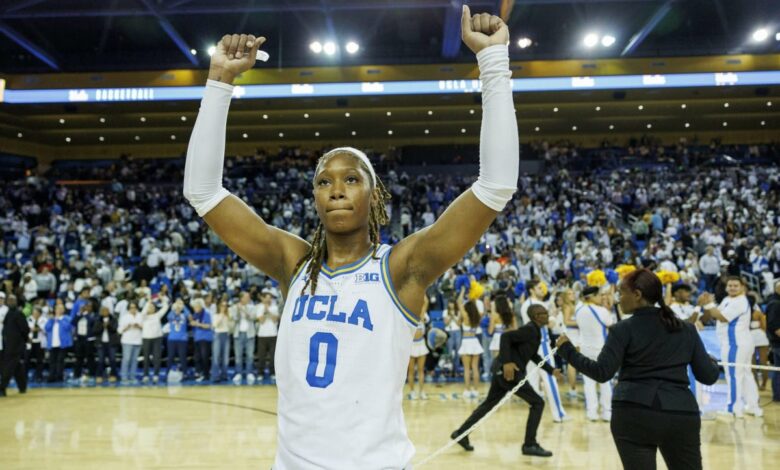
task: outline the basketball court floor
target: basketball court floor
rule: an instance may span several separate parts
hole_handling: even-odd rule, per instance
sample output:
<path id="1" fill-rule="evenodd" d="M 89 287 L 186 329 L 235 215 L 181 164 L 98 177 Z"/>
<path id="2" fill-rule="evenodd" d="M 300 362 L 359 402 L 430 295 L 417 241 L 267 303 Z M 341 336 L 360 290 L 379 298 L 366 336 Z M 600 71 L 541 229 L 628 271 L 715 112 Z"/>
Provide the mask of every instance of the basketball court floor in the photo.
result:
<path id="1" fill-rule="evenodd" d="M 276 388 L 272 386 L 227 386 L 214 386 L 69 388 L 65 389 L 33 388 L 24 397 L 11 390 L 8 397 L 0 401 L 0 469 L 189 469 L 196 468 L 267 469 L 271 467 L 276 445 Z M 524 457 L 520 451 L 527 410 L 526 404 L 511 401 L 472 435 L 473 453 L 465 453 L 457 445 L 422 469 L 489 470 L 527 466 L 554 469 L 621 469 L 607 422 L 590 423 L 584 417 L 584 402 L 566 402 L 571 421 L 554 425 L 547 409 L 539 431 L 538 442 L 555 453 L 550 459 Z M 774 469 L 780 461 L 780 404 L 770 402 L 769 392 L 762 392 L 761 402 L 765 407 L 764 418 L 747 417 L 731 423 L 716 421 L 703 421 L 702 434 L 704 469 Z M 462 385 L 427 386 L 430 399 L 426 401 L 405 401 L 404 405 L 409 434 L 417 449 L 416 463 L 446 443 L 449 435 L 473 410 L 478 402 L 452 398 L 452 394 L 461 392 Z M 666 468 L 659 455 L 658 468 Z M 481 392 L 486 393 L 487 384 L 482 384 Z"/>

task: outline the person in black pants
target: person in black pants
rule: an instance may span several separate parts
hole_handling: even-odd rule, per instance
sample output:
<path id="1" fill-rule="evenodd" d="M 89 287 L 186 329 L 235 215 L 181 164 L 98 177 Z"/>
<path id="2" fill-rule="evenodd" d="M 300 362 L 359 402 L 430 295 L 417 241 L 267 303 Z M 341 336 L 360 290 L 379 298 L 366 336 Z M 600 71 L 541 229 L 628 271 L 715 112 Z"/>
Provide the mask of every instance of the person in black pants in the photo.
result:
<path id="1" fill-rule="evenodd" d="M 74 378 L 85 381 L 90 377 L 95 376 L 95 335 L 93 331 L 97 316 L 94 312 L 94 303 L 88 298 L 71 320 L 75 328 L 74 349 L 76 359 L 74 367 Z"/>
<path id="2" fill-rule="evenodd" d="M 116 359 L 117 351 L 121 346 L 120 336 L 118 332 L 118 322 L 116 318 L 111 315 L 108 307 L 103 306 L 100 310 L 100 317 L 94 322 L 92 332 L 95 339 L 98 356 L 98 360 L 95 373 L 96 383 L 101 384 L 104 380 L 106 365 L 106 359 L 108 359 L 109 373 L 108 381 L 112 383 L 116 381 L 119 375 L 119 364 Z"/>
<path id="3" fill-rule="evenodd" d="M 41 316 L 41 308 L 34 307 L 31 315 L 27 320 L 30 331 L 30 348 L 25 351 L 25 369 L 30 370 L 32 366 L 32 360 L 35 360 L 35 372 L 32 380 L 38 382 L 42 382 L 43 378 L 45 351 L 42 346 L 42 342 L 45 337 L 44 326 Z"/>
<path id="4" fill-rule="evenodd" d="M 12 295 L 7 298 L 8 309 L 3 324 L 2 338 L 3 342 L 2 359 L 0 363 L 0 397 L 6 396 L 6 389 L 12 377 L 15 379 L 19 392 L 25 394 L 27 387 L 27 375 L 23 360 L 26 345 L 29 333 L 29 326 L 23 314 L 17 307 L 17 298 Z"/>
<path id="5" fill-rule="evenodd" d="M 541 362 L 538 352 L 541 339 L 540 327 L 548 324 L 548 312 L 544 306 L 536 304 L 529 307 L 528 312 L 531 322 L 516 330 L 505 332 L 501 335 L 499 355 L 495 359 L 492 367 L 493 377 L 487 398 L 456 431 L 451 434 L 452 440 L 469 429 L 494 407 L 524 376 L 526 364 L 530 361 L 535 364 Z M 536 434 L 544 410 L 544 401 L 527 382 L 514 394 L 527 402 L 531 407 L 526 425 L 525 438 L 522 450 L 522 454 L 543 457 L 552 457 L 552 452 L 543 449 L 536 440 Z M 545 362 L 541 368 L 553 375 L 559 380 L 563 379 L 562 373 Z M 457 442 L 467 451 L 473 451 L 468 435 Z"/>
<path id="6" fill-rule="evenodd" d="M 601 383 L 611 380 L 619 370 L 618 383 L 613 393 L 611 431 L 624 468 L 634 470 L 656 469 L 656 452 L 659 448 L 669 470 L 702 468 L 700 441 L 701 419 L 697 402 L 689 387 L 687 368 L 689 363 L 697 382 L 710 385 L 717 381 L 719 374 L 718 365 L 707 353 L 694 325 L 680 321 L 664 302 L 662 283 L 654 273 L 645 269 L 639 269 L 627 275 L 619 286 L 621 312 L 633 314 L 631 318 L 619 322 L 611 328 L 604 346 L 595 361 L 580 354 L 564 335 L 556 344 L 562 357 L 582 373 Z"/>
<path id="7" fill-rule="evenodd" d="M 769 340 L 773 358 L 773 363 L 775 367 L 780 367 L 780 280 L 776 280 L 774 286 L 774 294 L 769 297 L 766 309 L 767 315 L 767 325 L 766 334 Z M 772 379 L 772 393 L 773 401 L 780 401 L 780 372 L 774 371 Z"/>

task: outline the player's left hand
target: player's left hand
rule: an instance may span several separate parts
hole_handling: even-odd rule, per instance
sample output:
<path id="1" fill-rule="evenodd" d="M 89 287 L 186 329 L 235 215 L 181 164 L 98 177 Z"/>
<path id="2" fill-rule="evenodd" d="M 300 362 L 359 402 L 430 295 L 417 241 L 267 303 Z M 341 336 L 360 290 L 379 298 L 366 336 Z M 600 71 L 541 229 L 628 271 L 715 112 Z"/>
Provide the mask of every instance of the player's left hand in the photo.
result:
<path id="1" fill-rule="evenodd" d="M 467 45 L 472 52 L 477 53 L 487 47 L 495 45 L 506 45 L 509 41 L 509 35 L 508 28 L 500 17 L 491 15 L 487 13 L 477 14 L 472 16 L 468 6 L 464 4 L 462 14 L 462 27 L 461 34 L 463 42 Z"/>
<path id="2" fill-rule="evenodd" d="M 559 336 L 556 342 L 556 348 L 560 348 L 563 344 L 570 342 L 569 338 L 564 334 L 563 334 Z"/>

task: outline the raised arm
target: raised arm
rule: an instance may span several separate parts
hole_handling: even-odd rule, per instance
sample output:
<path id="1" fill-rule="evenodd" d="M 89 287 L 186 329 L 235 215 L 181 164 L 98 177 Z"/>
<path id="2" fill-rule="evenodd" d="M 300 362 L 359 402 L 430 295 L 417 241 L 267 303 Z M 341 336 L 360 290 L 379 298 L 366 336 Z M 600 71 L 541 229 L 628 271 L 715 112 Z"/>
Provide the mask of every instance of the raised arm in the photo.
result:
<path id="1" fill-rule="evenodd" d="M 296 264 L 308 251 L 309 243 L 289 233 L 269 225 L 245 203 L 227 191 L 222 185 L 227 115 L 232 95 L 234 78 L 254 66 L 256 51 L 266 38 L 235 34 L 223 36 L 212 57 L 207 84 L 199 113 L 190 139 L 186 160 L 183 192 L 185 197 L 206 222 L 235 253 L 279 282 L 285 294 L 287 285 Z"/>
<path id="2" fill-rule="evenodd" d="M 483 116 L 480 141 L 480 168 L 479 177 L 472 187 L 457 198 L 434 224 L 402 240 L 392 251 L 389 262 L 392 278 L 402 300 L 414 311 L 420 304 L 419 293 L 466 254 L 478 241 L 515 192 L 519 171 L 519 150 L 517 124 L 514 110 L 507 44 L 509 37 L 508 28 L 499 17 L 486 14 L 471 16 L 468 7 L 464 6 L 462 18 L 462 39 L 477 56 L 482 84 Z"/>

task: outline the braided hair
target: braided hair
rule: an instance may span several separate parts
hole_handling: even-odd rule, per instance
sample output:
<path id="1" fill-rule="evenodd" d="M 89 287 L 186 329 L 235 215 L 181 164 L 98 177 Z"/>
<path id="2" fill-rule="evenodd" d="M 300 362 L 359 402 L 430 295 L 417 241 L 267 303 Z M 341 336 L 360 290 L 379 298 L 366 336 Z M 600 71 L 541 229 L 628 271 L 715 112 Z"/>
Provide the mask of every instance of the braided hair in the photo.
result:
<path id="1" fill-rule="evenodd" d="M 377 259 L 376 254 L 380 244 L 380 227 L 387 225 L 389 220 L 385 205 L 386 201 L 390 200 L 391 196 L 378 176 L 375 176 L 375 180 L 369 178 L 372 188 L 370 199 L 369 220 L 369 237 L 373 247 L 371 257 Z M 323 224 L 321 219 L 314 233 L 309 251 L 297 262 L 294 272 L 298 272 L 304 264 L 310 261 L 306 269 L 307 279 L 301 292 L 302 295 L 310 286 L 310 294 L 314 295 L 317 286 L 319 274 L 323 264 L 327 258 L 327 248 Z M 315 175 L 323 164 L 330 158 L 336 155 L 353 155 L 347 151 L 335 153 L 327 153 L 318 160 Z M 374 174 L 359 157 L 355 156 L 360 166 L 368 175 Z"/>

